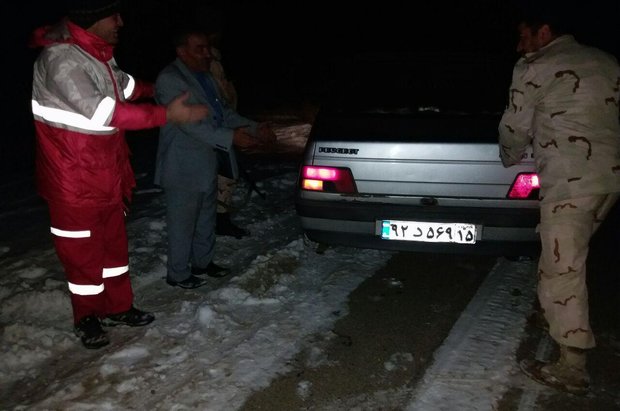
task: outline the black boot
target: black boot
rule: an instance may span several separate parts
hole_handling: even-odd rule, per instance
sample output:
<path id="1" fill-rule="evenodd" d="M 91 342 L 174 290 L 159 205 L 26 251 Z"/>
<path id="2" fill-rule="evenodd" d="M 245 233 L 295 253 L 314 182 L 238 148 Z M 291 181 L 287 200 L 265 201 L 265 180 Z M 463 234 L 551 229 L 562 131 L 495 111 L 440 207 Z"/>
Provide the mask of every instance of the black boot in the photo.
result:
<path id="1" fill-rule="evenodd" d="M 132 306 L 128 311 L 123 312 L 115 314 L 111 314 L 101 320 L 101 324 L 108 327 L 120 325 L 131 326 L 133 327 L 138 326 L 143 326 L 149 324 L 155 319 L 154 314 L 140 310 Z"/>
<path id="2" fill-rule="evenodd" d="M 248 231 L 237 226 L 231 221 L 230 217 L 230 213 L 225 212 L 223 213 L 217 213 L 216 224 L 216 229 L 215 231 L 217 235 L 230 236 L 240 239 L 245 236 L 249 235 Z"/>
<path id="3" fill-rule="evenodd" d="M 107 345 L 111 342 L 110 341 L 106 333 L 102 328 L 100 320 L 94 314 L 81 319 L 74 327 L 75 334 L 80 337 L 83 344 L 86 348 L 93 349 L 97 349 Z"/>

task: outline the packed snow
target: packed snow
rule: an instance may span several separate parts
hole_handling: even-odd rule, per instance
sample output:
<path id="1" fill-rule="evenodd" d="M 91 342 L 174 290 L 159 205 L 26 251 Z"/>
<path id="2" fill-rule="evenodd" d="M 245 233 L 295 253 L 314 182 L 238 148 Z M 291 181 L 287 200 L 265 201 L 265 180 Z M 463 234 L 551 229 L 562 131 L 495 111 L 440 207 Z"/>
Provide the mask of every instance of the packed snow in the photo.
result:
<path id="1" fill-rule="evenodd" d="M 0 401 L 2 409 L 24 410 L 128 410 L 133 409 L 184 410 L 188 409 L 229 410 L 239 409 L 253 392 L 268 386 L 275 377 L 289 371 L 289 361 L 304 349 L 313 353 L 308 360 L 320 365 L 323 360 L 321 348 L 312 346 L 318 334 L 329 340 L 333 323 L 347 314 L 347 295 L 388 261 L 394 252 L 335 247 L 317 253 L 316 245 L 303 237 L 294 208 L 293 198 L 298 164 L 285 162 L 278 164 L 262 164 L 257 188 L 261 195 L 251 189 L 247 181 L 242 179 L 235 192 L 236 221 L 250 230 L 251 236 L 239 240 L 218 236 L 215 263 L 231 267 L 233 274 L 223 279 L 210 278 L 208 285 L 191 291 L 166 285 L 166 239 L 162 190 L 149 184 L 153 180 L 150 174 L 138 174 L 139 188 L 127 227 L 130 243 L 130 269 L 137 307 L 154 312 L 157 320 L 145 327 L 109 329 L 111 345 L 98 350 L 86 350 L 73 332 L 71 310 L 66 280 L 50 241 L 21 253 L 11 253 L 11 244 L 0 244 L 0 364 Z M 419 404 L 440 403 L 447 407 L 455 394 L 462 394 L 463 383 L 449 384 L 459 378 L 473 381 L 466 367 L 445 376 L 445 364 L 452 364 L 451 352 L 466 343 L 469 354 L 459 360 L 471 364 L 477 343 L 504 346 L 497 355 L 474 367 L 476 381 L 486 380 L 487 390 L 474 389 L 466 398 L 474 406 L 493 403 L 512 372 L 512 356 L 521 336 L 523 309 L 493 303 L 491 312 L 483 312 L 482 318 L 502 322 L 502 335 L 487 334 L 483 343 L 475 332 L 484 334 L 489 326 L 470 334 L 471 321 L 464 320 L 454 342 L 449 341 L 417 391 Z M 310 127 L 307 123 L 277 127 L 279 146 L 283 151 L 303 148 Z M 532 269 L 530 263 L 502 261 L 501 271 L 514 271 L 514 287 L 526 287 L 524 271 Z M 387 372 L 413 357 L 405 348 L 384 365 Z M 485 291 L 482 302 L 464 312 L 481 311 L 495 292 Z M 308 396 L 313 387 L 302 382 L 296 389 L 301 399 Z M 513 283 L 505 278 L 498 282 L 509 294 Z M 13 209 L 0 218 L 25 218 Z M 497 283 L 498 274 L 489 276 Z M 409 399 L 415 393 L 407 388 Z"/>

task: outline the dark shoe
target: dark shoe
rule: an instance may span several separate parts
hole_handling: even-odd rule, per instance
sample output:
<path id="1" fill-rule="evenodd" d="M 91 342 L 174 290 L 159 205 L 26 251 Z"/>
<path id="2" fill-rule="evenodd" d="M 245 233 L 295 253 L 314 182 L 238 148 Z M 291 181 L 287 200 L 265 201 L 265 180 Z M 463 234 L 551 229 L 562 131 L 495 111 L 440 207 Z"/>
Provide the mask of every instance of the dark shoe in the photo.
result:
<path id="1" fill-rule="evenodd" d="M 168 278 L 166 280 L 167 284 L 171 286 L 176 286 L 187 289 L 192 289 L 200 287 L 206 284 L 208 282 L 204 279 L 200 278 L 190 274 L 190 277 L 182 281 L 175 281 Z"/>
<path id="2" fill-rule="evenodd" d="M 91 315 L 81 319 L 74 327 L 74 331 L 77 336 L 80 337 L 84 346 L 89 349 L 97 349 L 109 344 L 110 342 L 106 333 L 101 326 L 100 320 L 95 315 Z"/>
<path id="3" fill-rule="evenodd" d="M 152 313 L 145 312 L 138 309 L 132 306 L 128 311 L 116 314 L 110 314 L 105 318 L 100 321 L 105 326 L 115 326 L 119 325 L 134 326 L 143 326 L 148 324 L 152 322 L 155 318 Z"/>
<path id="4" fill-rule="evenodd" d="M 215 228 L 216 235 L 229 236 L 235 237 L 236 239 L 240 239 L 244 237 L 249 235 L 248 231 L 237 226 L 231 221 L 229 213 L 217 213 L 216 224 L 216 230 Z"/>
<path id="5" fill-rule="evenodd" d="M 192 267 L 191 270 L 192 275 L 202 275 L 206 274 L 211 277 L 219 278 L 224 277 L 230 273 L 230 271 L 228 268 L 219 266 L 212 262 L 205 268 L 199 267 Z"/>

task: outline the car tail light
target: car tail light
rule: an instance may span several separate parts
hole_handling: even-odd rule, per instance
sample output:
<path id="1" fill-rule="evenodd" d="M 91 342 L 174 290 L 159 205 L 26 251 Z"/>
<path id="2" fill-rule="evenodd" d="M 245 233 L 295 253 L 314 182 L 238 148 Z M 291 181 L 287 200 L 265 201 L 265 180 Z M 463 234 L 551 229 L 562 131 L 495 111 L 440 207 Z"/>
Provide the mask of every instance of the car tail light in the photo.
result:
<path id="1" fill-rule="evenodd" d="M 516 176 L 514 181 L 510 189 L 508 194 L 508 198 L 515 199 L 536 199 L 538 196 L 538 192 L 540 187 L 538 175 L 535 173 L 521 173 Z"/>
<path id="2" fill-rule="evenodd" d="M 357 193 L 355 183 L 350 169 L 346 168 L 307 166 L 303 166 L 302 169 L 300 185 L 302 189 L 307 190 L 328 192 L 335 193 L 344 193 L 348 194 Z"/>

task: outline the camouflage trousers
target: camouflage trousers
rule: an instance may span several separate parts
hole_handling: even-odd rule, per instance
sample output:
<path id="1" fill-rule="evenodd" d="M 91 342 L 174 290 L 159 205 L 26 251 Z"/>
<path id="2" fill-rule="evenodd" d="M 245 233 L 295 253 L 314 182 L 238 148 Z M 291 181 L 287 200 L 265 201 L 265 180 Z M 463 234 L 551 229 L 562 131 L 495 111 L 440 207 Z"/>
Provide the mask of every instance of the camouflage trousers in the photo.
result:
<path id="1" fill-rule="evenodd" d="M 232 212 L 232 199 L 234 190 L 236 186 L 237 180 L 231 179 L 218 174 L 217 206 L 217 213 Z"/>
<path id="2" fill-rule="evenodd" d="M 538 298 L 549 326 L 549 333 L 554 340 L 560 344 L 584 349 L 593 348 L 596 344 L 589 320 L 588 292 L 586 281 L 586 262 L 591 238 L 617 200 L 619 193 L 604 195 L 598 195 L 541 204 L 541 219 L 537 228 L 541 239 L 541 254 L 538 266 Z"/>

